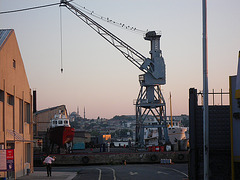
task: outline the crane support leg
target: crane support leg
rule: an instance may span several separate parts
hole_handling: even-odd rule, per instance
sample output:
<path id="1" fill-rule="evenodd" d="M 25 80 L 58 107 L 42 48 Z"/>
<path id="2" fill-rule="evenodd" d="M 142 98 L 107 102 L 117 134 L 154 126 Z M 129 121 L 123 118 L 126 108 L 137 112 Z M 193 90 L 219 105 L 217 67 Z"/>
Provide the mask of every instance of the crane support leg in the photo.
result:
<path id="1" fill-rule="evenodd" d="M 166 118 L 166 108 L 165 101 L 161 92 L 159 85 L 154 85 L 150 86 L 141 86 L 137 101 L 136 102 L 136 144 L 140 147 L 144 147 L 145 145 L 144 139 L 147 137 L 144 137 L 144 132 L 146 128 L 157 128 L 158 130 L 158 143 L 160 144 L 165 142 L 165 143 L 169 142 L 167 127 Z M 155 120 L 157 123 L 154 123 L 150 125 L 144 122 L 148 120 Z"/>

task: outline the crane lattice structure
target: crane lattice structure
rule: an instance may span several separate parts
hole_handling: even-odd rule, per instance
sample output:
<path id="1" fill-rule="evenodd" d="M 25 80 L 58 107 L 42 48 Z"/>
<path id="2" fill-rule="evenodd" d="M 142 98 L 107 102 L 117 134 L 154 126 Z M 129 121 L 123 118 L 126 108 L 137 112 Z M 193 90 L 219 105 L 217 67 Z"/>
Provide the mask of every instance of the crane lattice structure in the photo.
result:
<path id="1" fill-rule="evenodd" d="M 60 6 L 66 6 L 69 10 L 83 21 L 101 36 L 121 52 L 128 60 L 142 71 L 145 73 L 138 76 L 141 88 L 137 99 L 135 104 L 136 108 L 136 144 L 142 147 L 144 146 L 144 128 L 158 128 L 159 135 L 158 140 L 159 144 L 162 140 L 169 141 L 167 129 L 166 118 L 166 106 L 165 101 L 160 88 L 160 85 L 164 85 L 166 83 L 165 66 L 164 60 L 160 48 L 160 39 L 161 35 L 156 33 L 155 31 L 150 31 L 146 33 L 145 40 L 149 40 L 151 44 L 151 51 L 150 49 L 151 58 L 147 58 L 126 43 L 102 26 L 88 16 L 84 13 L 78 8 L 66 0 L 61 0 Z M 154 125 L 147 125 L 143 122 L 150 116 L 154 117 L 157 120 L 158 124 Z M 164 132 L 164 138 L 162 133 L 162 132 Z"/>

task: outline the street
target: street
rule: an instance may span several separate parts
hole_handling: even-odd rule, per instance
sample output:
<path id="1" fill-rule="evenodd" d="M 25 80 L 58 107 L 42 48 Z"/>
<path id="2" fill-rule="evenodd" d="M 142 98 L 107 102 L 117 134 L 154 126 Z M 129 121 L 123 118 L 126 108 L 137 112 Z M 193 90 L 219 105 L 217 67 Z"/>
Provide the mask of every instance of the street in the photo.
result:
<path id="1" fill-rule="evenodd" d="M 92 180 L 129 180 L 136 180 L 134 179 L 143 180 L 149 179 L 154 180 L 183 180 L 188 178 L 187 174 L 188 168 L 188 164 L 174 164 L 170 165 L 150 164 L 129 164 L 125 165 L 115 165 L 109 166 L 111 165 L 88 166 L 69 166 L 53 167 L 53 177 L 55 172 L 77 172 L 77 174 L 73 180 L 87 179 Z M 46 169 L 43 167 L 36 167 L 34 171 L 42 171 Z"/>

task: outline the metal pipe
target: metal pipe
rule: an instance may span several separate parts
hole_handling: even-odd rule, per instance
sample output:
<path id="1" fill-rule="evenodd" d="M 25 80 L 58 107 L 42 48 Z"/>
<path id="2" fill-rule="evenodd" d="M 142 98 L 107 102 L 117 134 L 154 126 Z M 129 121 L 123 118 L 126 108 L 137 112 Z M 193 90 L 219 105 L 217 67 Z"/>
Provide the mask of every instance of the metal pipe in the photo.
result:
<path id="1" fill-rule="evenodd" d="M 34 114 L 37 110 L 37 97 L 36 90 L 33 90 L 33 112 Z"/>
<path id="2" fill-rule="evenodd" d="M 208 180 L 209 178 L 209 123 L 208 104 L 208 60 L 207 49 L 208 51 L 207 44 L 207 0 L 203 0 L 202 3 L 203 23 L 203 96 L 204 100 L 203 109 L 203 142 L 204 170 L 204 180 Z"/>
<path id="3" fill-rule="evenodd" d="M 213 90 L 213 107 L 214 105 L 214 88 Z"/>
<path id="4" fill-rule="evenodd" d="M 171 91 L 170 93 L 170 109 L 171 123 L 171 127 L 173 127 L 173 123 L 172 112 L 172 108 L 171 95 Z"/>
<path id="5" fill-rule="evenodd" d="M 221 90 L 221 106 L 222 104 L 222 88 Z"/>

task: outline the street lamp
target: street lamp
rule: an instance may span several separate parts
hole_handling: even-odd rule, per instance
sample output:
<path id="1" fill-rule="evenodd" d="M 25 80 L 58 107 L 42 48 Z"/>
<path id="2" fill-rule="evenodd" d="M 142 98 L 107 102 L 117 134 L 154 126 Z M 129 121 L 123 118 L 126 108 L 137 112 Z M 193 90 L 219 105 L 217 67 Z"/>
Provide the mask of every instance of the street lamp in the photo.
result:
<path id="1" fill-rule="evenodd" d="M 209 178 L 209 122 L 208 103 L 208 57 L 207 38 L 207 0 L 202 0 L 202 4 L 203 22 L 203 97 L 204 101 L 203 108 L 203 145 L 204 169 L 204 180 L 208 180 Z"/>

